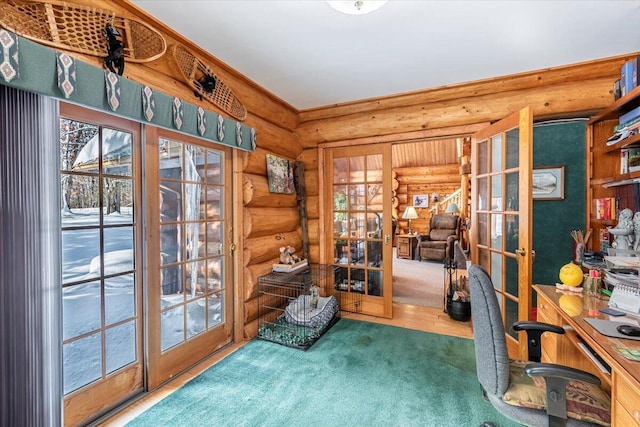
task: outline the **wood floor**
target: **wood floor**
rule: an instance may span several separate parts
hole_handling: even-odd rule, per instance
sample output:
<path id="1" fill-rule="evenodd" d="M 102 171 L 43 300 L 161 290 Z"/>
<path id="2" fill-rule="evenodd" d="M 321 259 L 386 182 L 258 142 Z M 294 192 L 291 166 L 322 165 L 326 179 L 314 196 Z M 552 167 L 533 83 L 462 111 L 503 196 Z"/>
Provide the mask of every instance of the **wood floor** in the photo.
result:
<path id="1" fill-rule="evenodd" d="M 471 322 L 460 322 L 451 320 L 441 309 L 403 304 L 393 303 L 393 319 L 386 319 L 356 314 L 348 314 L 344 317 L 352 319 L 372 322 L 416 330 L 465 338 L 473 338 Z M 107 419 L 93 424 L 101 426 L 121 426 L 127 423 L 202 372 L 246 344 L 246 342 L 241 342 L 227 347 L 174 379 L 169 383 L 154 391 L 145 394 L 125 408 L 118 410 Z"/>

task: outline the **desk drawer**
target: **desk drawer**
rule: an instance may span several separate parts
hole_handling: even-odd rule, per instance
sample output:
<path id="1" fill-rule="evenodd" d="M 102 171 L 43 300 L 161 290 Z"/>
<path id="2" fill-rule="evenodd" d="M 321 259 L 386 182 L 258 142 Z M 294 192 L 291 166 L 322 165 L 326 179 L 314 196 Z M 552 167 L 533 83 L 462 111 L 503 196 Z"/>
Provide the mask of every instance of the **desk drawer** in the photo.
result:
<path id="1" fill-rule="evenodd" d="M 558 347 L 562 336 L 548 332 L 542 335 L 541 342 L 543 361 L 556 364 L 558 355 Z M 559 316 L 553 311 L 548 308 L 546 303 L 538 302 L 538 316 L 537 320 L 540 322 L 561 326 Z"/>
<path id="2" fill-rule="evenodd" d="M 625 426 L 629 425 L 640 426 L 640 391 L 637 384 L 635 385 L 628 382 L 625 378 L 620 375 L 616 375 L 615 388 L 616 425 Z M 621 422 L 627 417 L 634 422 L 629 424 L 629 423 Z"/>
<path id="3" fill-rule="evenodd" d="M 612 426 L 636 427 L 640 426 L 638 422 L 634 420 L 633 416 L 627 412 L 627 410 L 616 400 L 614 410 L 615 416 L 615 420 L 612 420 Z"/>

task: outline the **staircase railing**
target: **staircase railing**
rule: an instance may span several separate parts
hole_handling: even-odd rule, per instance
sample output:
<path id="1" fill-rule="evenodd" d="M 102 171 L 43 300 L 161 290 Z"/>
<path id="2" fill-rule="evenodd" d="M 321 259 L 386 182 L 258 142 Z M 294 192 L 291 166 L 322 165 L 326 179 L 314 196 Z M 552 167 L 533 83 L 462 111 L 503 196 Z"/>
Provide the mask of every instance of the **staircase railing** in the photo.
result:
<path id="1" fill-rule="evenodd" d="M 430 214 L 434 215 L 445 212 L 450 203 L 455 203 L 461 211 L 462 209 L 462 189 L 458 189 L 450 195 L 445 198 L 441 201 L 436 202 L 430 209 Z"/>

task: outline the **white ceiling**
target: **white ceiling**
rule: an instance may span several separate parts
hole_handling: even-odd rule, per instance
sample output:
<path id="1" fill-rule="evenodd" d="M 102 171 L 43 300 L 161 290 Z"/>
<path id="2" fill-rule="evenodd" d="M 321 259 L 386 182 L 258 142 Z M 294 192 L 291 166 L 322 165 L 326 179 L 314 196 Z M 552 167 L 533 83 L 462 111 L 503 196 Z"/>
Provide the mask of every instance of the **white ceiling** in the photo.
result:
<path id="1" fill-rule="evenodd" d="M 342 14 L 334 10 L 324 1 L 254 1 L 132 0 L 138 5 L 298 110 L 488 78 L 640 51 L 640 1 L 444 1 L 416 1 L 392 0 L 380 9 L 367 15 L 357 16 Z"/>

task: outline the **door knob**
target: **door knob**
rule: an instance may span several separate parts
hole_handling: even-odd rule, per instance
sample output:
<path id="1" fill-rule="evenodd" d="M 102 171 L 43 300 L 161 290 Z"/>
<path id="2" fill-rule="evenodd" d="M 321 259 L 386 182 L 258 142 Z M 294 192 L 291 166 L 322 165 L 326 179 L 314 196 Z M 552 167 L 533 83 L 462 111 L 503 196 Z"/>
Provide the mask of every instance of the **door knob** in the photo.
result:
<path id="1" fill-rule="evenodd" d="M 521 256 L 525 256 L 526 254 L 526 250 L 523 248 L 519 249 L 516 249 L 515 253 Z"/>
<path id="2" fill-rule="evenodd" d="M 386 246 L 387 245 L 388 245 L 390 241 L 390 234 L 385 234 L 384 241 Z"/>

